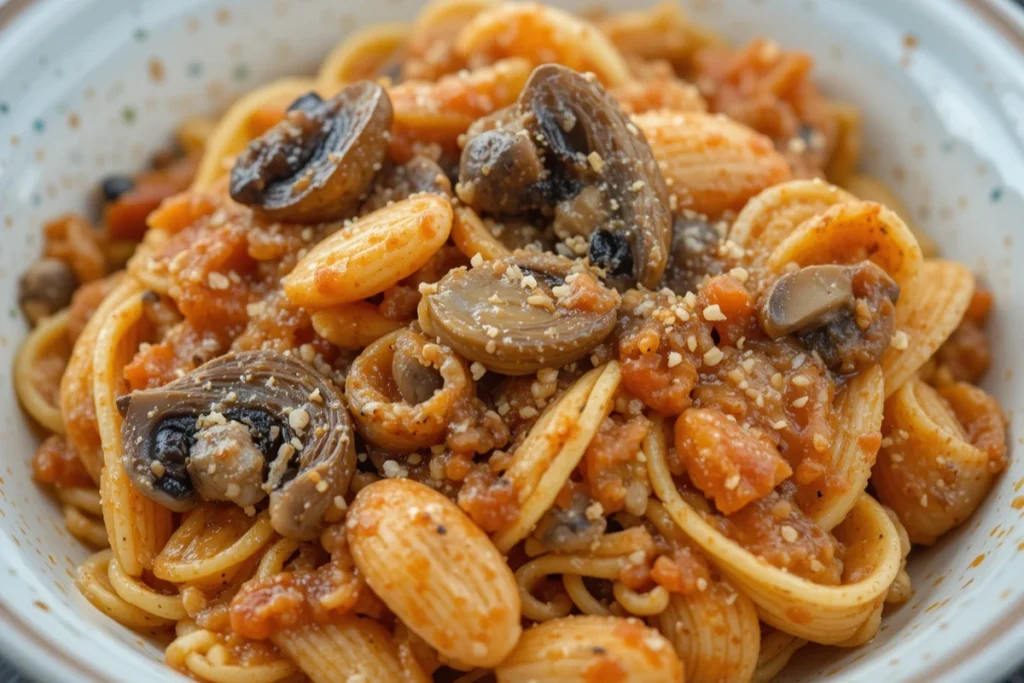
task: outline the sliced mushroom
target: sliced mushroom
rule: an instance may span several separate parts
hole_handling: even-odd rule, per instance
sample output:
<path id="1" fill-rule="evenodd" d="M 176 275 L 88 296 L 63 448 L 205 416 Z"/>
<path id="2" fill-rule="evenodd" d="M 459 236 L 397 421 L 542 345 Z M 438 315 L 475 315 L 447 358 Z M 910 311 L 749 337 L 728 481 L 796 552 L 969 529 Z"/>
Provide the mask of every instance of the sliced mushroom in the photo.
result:
<path id="1" fill-rule="evenodd" d="M 544 207 L 570 216 L 581 211 L 575 198 L 586 188 L 596 187 L 600 194 L 586 197 L 585 213 L 593 218 L 585 232 L 590 241 L 590 259 L 625 286 L 638 282 L 651 288 L 657 285 L 665 268 L 669 252 L 671 227 L 666 185 L 646 139 L 595 79 L 554 63 L 536 68 L 523 90 L 517 104 L 470 133 L 463 151 L 458 192 L 462 200 L 482 211 L 515 212 Z"/>
<path id="2" fill-rule="evenodd" d="M 18 301 L 23 312 L 29 320 L 34 325 L 44 318 L 52 315 L 68 306 L 78 285 L 78 281 L 73 271 L 65 262 L 55 258 L 43 258 L 31 266 L 19 280 Z"/>
<path id="3" fill-rule="evenodd" d="M 573 262 L 559 256 L 517 251 L 513 256 L 475 268 L 453 270 L 438 283 L 436 292 L 425 296 L 420 306 L 420 323 L 425 330 L 469 360 L 479 362 L 487 369 L 507 375 L 529 374 L 543 368 L 558 368 L 585 356 L 611 333 L 616 321 L 619 298 L 616 293 L 600 285 L 592 274 L 585 271 L 573 272 Z"/>
<path id="4" fill-rule="evenodd" d="M 519 127 L 515 130 L 503 129 L 486 130 L 468 139 L 460 160 L 461 198 L 478 210 L 498 214 L 514 214 L 541 207 L 547 202 L 550 189 L 545 183 L 546 172 L 541 154 L 525 128 Z"/>
<path id="5" fill-rule="evenodd" d="M 800 330 L 818 327 L 826 323 L 833 313 L 854 303 L 851 277 L 847 268 L 837 265 L 814 265 L 778 277 L 762 298 L 758 313 L 761 327 L 770 338 L 776 339 Z"/>
<path id="6" fill-rule="evenodd" d="M 181 511 L 204 499 L 233 501 L 241 505 L 253 504 L 263 497 L 254 490 L 257 467 L 261 491 L 269 493 L 271 524 L 280 535 L 297 540 L 315 539 L 339 497 L 345 494 L 356 464 L 351 422 L 337 387 L 293 356 L 273 351 L 250 351 L 220 357 L 165 387 L 132 393 L 119 399 L 118 406 L 124 416 L 122 435 L 124 467 L 139 492 L 172 510 Z"/>
<path id="7" fill-rule="evenodd" d="M 399 334 L 394 340 L 394 354 L 391 365 L 392 377 L 396 387 L 403 401 L 411 405 L 421 404 L 427 401 L 444 386 L 444 379 L 438 369 L 423 359 L 422 344 L 411 334 Z"/>
<path id="8" fill-rule="evenodd" d="M 677 215 L 674 219 L 674 225 L 670 259 L 662 281 L 662 286 L 666 286 L 679 294 L 698 291 L 705 277 L 721 274 L 725 269 L 724 262 L 719 253 L 719 248 L 723 238 L 717 229 L 708 221 L 698 217 L 690 218 Z"/>
<path id="9" fill-rule="evenodd" d="M 809 350 L 817 353 L 828 367 L 835 372 L 846 374 L 857 372 L 878 361 L 889 347 L 895 327 L 895 305 L 900 293 L 899 288 L 886 272 L 869 260 L 853 266 L 823 265 L 806 267 L 778 278 L 760 298 L 757 314 L 762 328 L 773 340 L 791 333 Z"/>
<path id="10" fill-rule="evenodd" d="M 360 208 L 359 214 L 365 215 L 383 207 L 392 202 L 398 202 L 418 193 L 427 192 L 447 197 L 452 197 L 451 183 L 444 171 L 434 160 L 418 154 L 404 164 L 389 167 L 377 179 L 369 196 Z"/>
<path id="11" fill-rule="evenodd" d="M 392 108 L 388 95 L 379 84 L 363 81 L 347 87 L 331 100 L 318 102 L 316 95 L 305 95 L 294 103 L 282 122 L 254 141 L 239 156 L 232 170 L 229 189 L 232 198 L 275 220 L 298 223 L 326 222 L 345 217 L 355 209 L 386 160 L 390 139 Z"/>
<path id="12" fill-rule="evenodd" d="M 587 496 L 577 492 L 573 497 L 570 506 L 565 509 L 555 506 L 548 510 L 538 523 L 533 535 L 550 552 L 564 553 L 585 552 L 603 536 L 608 522 L 602 513 L 588 513 L 595 501 Z"/>

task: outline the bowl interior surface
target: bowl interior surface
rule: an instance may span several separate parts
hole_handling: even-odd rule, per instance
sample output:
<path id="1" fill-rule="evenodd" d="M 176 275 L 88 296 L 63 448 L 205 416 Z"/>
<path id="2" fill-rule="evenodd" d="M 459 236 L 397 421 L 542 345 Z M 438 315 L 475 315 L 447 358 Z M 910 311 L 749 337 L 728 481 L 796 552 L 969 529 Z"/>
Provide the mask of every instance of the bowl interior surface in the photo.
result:
<path id="1" fill-rule="evenodd" d="M 102 616 L 79 595 L 73 583 L 74 569 L 89 553 L 65 532 L 58 506 L 31 484 L 29 460 L 38 440 L 14 397 L 9 369 L 26 328 L 16 305 L 17 276 L 40 255 L 42 221 L 89 205 L 97 181 L 108 173 L 138 170 L 186 115 L 221 111 L 236 96 L 279 75 L 311 73 L 329 49 L 355 30 L 374 23 L 412 20 L 421 0 L 360 3 L 329 0 L 177 0 L 43 0 L 16 12 L 17 1 L 0 12 L 0 421 L 3 437 L 0 458 L 0 634 L 4 652 L 43 680 L 184 680 L 164 666 L 162 648 Z M 902 2 L 798 0 L 695 0 L 685 4 L 692 19 L 716 28 L 736 43 L 763 34 L 816 56 L 815 79 L 829 93 L 859 105 L 865 121 L 864 167 L 890 184 L 947 256 L 967 263 L 995 293 L 996 305 L 990 328 L 995 360 L 984 387 L 998 397 L 1011 419 L 1010 444 L 1017 447 L 1024 410 L 1024 386 L 1014 375 L 1024 323 L 1024 275 L 1010 266 L 1024 258 L 1024 240 L 1016 234 L 1024 204 L 1024 27 L 1001 0 L 906 0 Z M 1003 673 L 1024 655 L 1024 553 L 1023 507 L 1024 457 L 1014 460 L 976 515 L 932 549 L 914 552 L 910 568 L 916 593 L 909 604 L 886 616 L 879 638 L 859 649 L 807 648 L 799 653 L 781 681 L 836 680 L 981 680 Z M 601 6 L 613 10 L 643 8 L 647 0 L 605 0 Z M 555 4 L 581 10 L 594 6 L 590 0 L 558 0 Z"/>

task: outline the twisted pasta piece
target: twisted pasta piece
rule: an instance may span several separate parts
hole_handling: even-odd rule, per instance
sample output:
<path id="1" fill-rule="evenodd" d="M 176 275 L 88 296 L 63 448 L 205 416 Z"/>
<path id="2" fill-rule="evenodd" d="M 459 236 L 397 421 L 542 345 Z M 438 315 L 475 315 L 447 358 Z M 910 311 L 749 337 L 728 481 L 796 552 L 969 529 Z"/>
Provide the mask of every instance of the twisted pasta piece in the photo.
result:
<path id="1" fill-rule="evenodd" d="M 135 629 L 147 629 L 163 627 L 173 624 L 171 620 L 159 617 L 122 599 L 114 589 L 109 578 L 109 567 L 113 554 L 112 550 L 107 549 L 95 553 L 79 566 L 76 573 L 75 582 L 81 592 L 93 606 L 122 625 Z"/>
<path id="2" fill-rule="evenodd" d="M 197 583 L 217 585 L 230 582 L 261 549 L 268 544 L 274 533 L 270 523 L 269 512 L 265 510 L 254 518 L 249 518 L 244 511 L 236 506 L 207 503 L 190 512 L 168 541 L 153 562 L 153 573 L 160 579 L 177 583 Z"/>
<path id="3" fill-rule="evenodd" d="M 872 483 L 881 501 L 897 514 L 913 543 L 930 544 L 943 534 L 966 520 L 980 504 L 991 487 L 994 477 L 1006 463 L 1005 421 L 997 402 L 982 390 L 964 383 L 956 383 L 937 391 L 918 379 L 910 379 L 887 401 L 885 407 L 887 435 L 872 476 Z"/>
<path id="4" fill-rule="evenodd" d="M 121 567 L 130 576 L 140 576 L 144 570 L 152 568 L 154 559 L 171 532 L 172 517 L 170 511 L 140 494 L 133 485 L 122 463 L 121 416 L 116 404 L 117 395 L 124 391 L 123 367 L 132 358 L 141 342 L 143 312 L 141 294 L 136 283 L 129 281 L 110 295 L 111 307 L 108 311 L 105 305 L 95 315 L 100 325 L 95 341 L 91 369 L 95 411 L 103 452 L 103 467 L 100 486 L 104 519 L 113 552 Z"/>
<path id="5" fill-rule="evenodd" d="M 800 266 L 833 263 L 856 263 L 866 258 L 878 265 L 902 288 L 908 286 L 920 270 L 923 258 L 920 248 L 906 224 L 891 210 L 872 202 L 839 203 L 805 221 L 776 247 L 767 260 L 768 268 L 779 273 L 791 262 Z"/>
<path id="6" fill-rule="evenodd" d="M 559 9 L 534 3 L 514 3 L 506 2 L 479 13 L 466 25 L 456 38 L 455 50 L 471 64 L 492 62 L 502 57 L 525 57 L 534 66 L 555 61 L 577 71 L 593 71 L 605 86 L 614 87 L 630 81 L 630 70 L 622 55 L 607 36 L 590 23 Z"/>
<path id="7" fill-rule="evenodd" d="M 358 431 L 372 443 L 383 448 L 410 450 L 437 444 L 444 440 L 453 410 L 458 402 L 468 400 L 475 395 L 475 384 L 466 363 L 445 346 L 430 342 L 421 334 L 408 330 L 400 330 L 381 338 L 366 348 L 354 362 L 346 380 L 346 394 Z"/>
<path id="8" fill-rule="evenodd" d="M 927 260 L 922 265 L 920 274 L 902 293 L 896 309 L 897 332 L 905 335 L 906 344 L 891 347 L 882 358 L 881 363 L 885 378 L 885 396 L 891 396 L 925 365 L 959 325 L 969 305 L 975 289 L 975 278 L 967 267 L 951 261 Z"/>
<path id="9" fill-rule="evenodd" d="M 52 391 L 40 383 L 48 380 L 48 376 L 54 376 L 54 362 L 58 363 L 61 370 L 56 376 L 61 376 L 71 351 L 67 338 L 68 311 L 64 310 L 52 316 L 43 319 L 20 345 L 14 363 L 14 387 L 22 406 L 38 424 L 57 434 L 65 434 L 64 422 L 56 396 L 52 396 Z"/>
<path id="10" fill-rule="evenodd" d="M 767 258 L 775 248 L 806 220 L 824 212 L 836 204 L 855 202 L 858 198 L 842 189 L 819 180 L 793 180 L 769 187 L 748 201 L 737 216 L 729 231 L 729 238 L 740 246 L 752 251 L 755 258 L 761 260 Z"/>

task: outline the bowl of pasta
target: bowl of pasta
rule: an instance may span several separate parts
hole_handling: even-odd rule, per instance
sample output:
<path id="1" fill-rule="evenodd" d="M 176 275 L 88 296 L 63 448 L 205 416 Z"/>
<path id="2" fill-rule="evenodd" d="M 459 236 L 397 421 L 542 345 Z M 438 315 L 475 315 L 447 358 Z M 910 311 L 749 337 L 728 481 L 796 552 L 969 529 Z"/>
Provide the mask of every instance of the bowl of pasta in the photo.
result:
<path id="1" fill-rule="evenodd" d="M 0 462 L 0 639 L 4 656 L 43 681 L 549 682 L 987 681 L 1009 673 L 1024 647 L 1023 460 L 1016 457 L 1024 389 L 1014 375 L 1024 298 L 1018 226 L 1024 189 L 1024 17 L 1005 0 L 649 2 L 394 0 L 390 3 L 16 0 L 0 7 L 0 366 L 0 405 L 5 443 Z"/>

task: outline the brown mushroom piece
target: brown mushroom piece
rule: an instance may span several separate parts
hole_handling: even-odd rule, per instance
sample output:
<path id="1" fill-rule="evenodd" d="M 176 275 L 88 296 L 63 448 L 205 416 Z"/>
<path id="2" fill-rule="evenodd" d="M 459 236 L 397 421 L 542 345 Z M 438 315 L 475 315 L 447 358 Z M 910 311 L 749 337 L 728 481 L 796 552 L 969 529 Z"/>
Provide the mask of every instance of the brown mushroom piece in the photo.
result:
<path id="1" fill-rule="evenodd" d="M 607 527 L 606 517 L 600 512 L 589 512 L 596 501 L 583 494 L 577 492 L 572 498 L 570 505 L 565 508 L 554 506 L 548 510 L 538 523 L 533 535 L 534 539 L 541 543 L 547 551 L 562 553 L 587 552 L 593 544 L 600 540 Z"/>
<path id="2" fill-rule="evenodd" d="M 501 213 L 544 208 L 553 214 L 557 225 L 588 238 L 590 259 L 620 285 L 657 286 L 667 263 L 672 229 L 665 181 L 645 137 L 595 78 L 559 65 L 549 64 L 535 68 L 517 103 L 475 131 L 470 130 L 463 152 L 457 191 L 462 200 L 480 210 Z M 585 201 L 576 201 L 586 189 Z"/>
<path id="3" fill-rule="evenodd" d="M 487 369 L 506 375 L 525 375 L 544 368 L 559 368 L 587 355 L 611 333 L 615 325 L 619 300 L 617 293 L 602 286 L 591 272 L 573 267 L 573 262 L 554 254 L 519 251 L 508 258 L 470 269 L 462 268 L 449 272 L 421 302 L 419 320 L 423 329 L 467 359 L 481 363 Z"/>
<path id="4" fill-rule="evenodd" d="M 711 223 L 700 217 L 675 216 L 671 252 L 668 265 L 664 274 L 661 285 L 669 288 L 678 294 L 689 292 L 697 292 L 706 277 L 720 274 L 725 271 L 725 262 L 720 253 L 723 237 Z"/>
<path id="5" fill-rule="evenodd" d="M 777 339 L 797 331 L 818 327 L 828 322 L 830 315 L 854 303 L 851 278 L 847 268 L 837 265 L 816 265 L 806 267 L 791 273 L 784 274 L 774 281 L 762 299 L 758 311 L 761 327 L 770 338 Z"/>
<path id="6" fill-rule="evenodd" d="M 274 220 L 297 223 L 313 223 L 337 220 L 350 214 L 356 209 L 387 159 L 393 111 L 387 92 L 379 85 L 366 80 L 348 86 L 332 99 L 319 102 L 315 94 L 303 96 L 291 107 L 283 120 L 249 145 L 238 157 L 232 169 L 229 188 L 231 197 Z"/>
<path id="7" fill-rule="evenodd" d="M 758 303 L 758 316 L 761 327 L 770 338 L 775 339 L 792 334 L 809 350 L 817 353 L 832 371 L 847 374 L 857 372 L 878 361 L 889 346 L 895 327 L 895 305 L 900 293 L 899 286 L 879 267 L 868 260 L 852 266 L 826 265 L 808 266 L 781 276 L 763 293 Z"/>
<path id="8" fill-rule="evenodd" d="M 70 305 L 72 297 L 78 285 L 78 281 L 73 271 L 65 262 L 55 258 L 43 258 L 35 263 L 19 280 L 18 301 L 23 312 L 34 326 L 44 318 L 54 314 Z"/>
<path id="9" fill-rule="evenodd" d="M 117 402 L 124 419 L 122 427 L 123 463 L 134 486 L 147 497 L 174 511 L 184 511 L 202 500 L 227 500 L 242 506 L 254 505 L 268 495 L 272 526 L 280 535 L 297 540 L 313 540 L 337 510 L 336 500 L 346 493 L 356 462 L 351 420 L 336 386 L 297 358 L 275 351 L 250 351 L 221 356 L 162 388 L 129 393 Z"/>
<path id="10" fill-rule="evenodd" d="M 441 167 L 434 160 L 418 154 L 404 164 L 391 166 L 382 172 L 373 184 L 371 192 L 360 208 L 360 215 L 371 213 L 393 202 L 398 202 L 418 193 L 427 192 L 447 197 L 453 197 L 451 182 Z"/>

